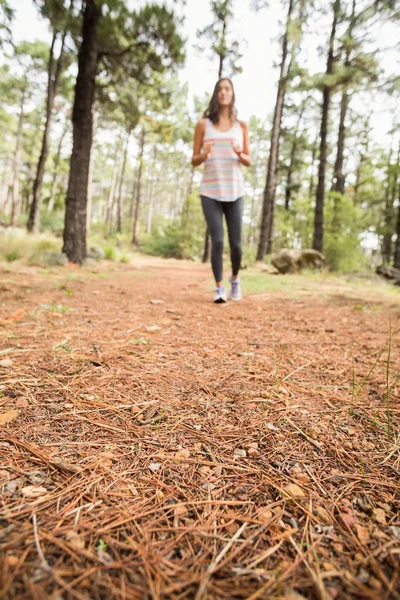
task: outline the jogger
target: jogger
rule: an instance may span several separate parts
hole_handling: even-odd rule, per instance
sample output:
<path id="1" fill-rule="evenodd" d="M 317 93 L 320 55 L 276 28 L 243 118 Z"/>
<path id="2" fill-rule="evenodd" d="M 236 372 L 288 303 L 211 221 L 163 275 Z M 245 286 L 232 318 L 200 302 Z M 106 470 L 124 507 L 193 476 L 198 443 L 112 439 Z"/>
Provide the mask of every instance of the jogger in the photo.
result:
<path id="1" fill-rule="evenodd" d="M 238 275 L 242 256 L 241 241 L 244 194 L 244 181 L 241 165 L 250 166 L 248 126 L 237 118 L 233 85 L 229 79 L 223 78 L 217 82 L 208 108 L 196 127 L 192 160 L 193 167 L 206 163 L 200 190 L 203 211 L 211 235 L 212 247 L 212 268 L 217 287 L 214 302 L 226 302 L 226 294 L 223 284 L 223 214 L 226 218 L 231 253 L 232 271 L 230 281 L 232 285 L 230 296 L 232 300 L 241 300 L 240 284 Z"/>

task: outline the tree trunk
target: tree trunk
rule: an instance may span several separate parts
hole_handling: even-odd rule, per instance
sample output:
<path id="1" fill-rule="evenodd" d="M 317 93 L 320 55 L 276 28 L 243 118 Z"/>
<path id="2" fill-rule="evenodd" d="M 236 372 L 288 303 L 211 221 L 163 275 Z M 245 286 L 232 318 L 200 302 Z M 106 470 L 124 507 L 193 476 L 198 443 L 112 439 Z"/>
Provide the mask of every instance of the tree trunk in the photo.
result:
<path id="1" fill-rule="evenodd" d="M 313 249 L 323 253 L 324 219 L 325 183 L 328 146 L 327 147 L 328 126 L 330 103 L 332 87 L 326 83 L 323 89 L 322 115 L 320 133 L 320 150 L 318 179 L 318 183 L 316 195 L 316 203 L 314 225 Z M 335 0 L 333 7 L 333 19 L 329 45 L 326 74 L 329 78 L 333 73 L 334 63 L 334 46 L 340 9 L 340 0 Z"/>
<path id="2" fill-rule="evenodd" d="M 66 31 L 63 32 L 61 43 L 61 47 L 54 74 L 54 47 L 58 33 L 54 32 L 50 52 L 48 71 L 48 79 L 45 123 L 42 141 L 41 151 L 37 167 L 36 175 L 33 187 L 33 196 L 27 226 L 27 231 L 38 234 L 40 229 L 40 222 L 41 194 L 46 162 L 48 155 L 50 130 L 53 112 L 55 96 L 56 96 L 59 79 L 63 68 L 63 59 L 66 35 Z"/>
<path id="3" fill-rule="evenodd" d="M 312 198 L 314 193 L 314 166 L 316 157 L 318 140 L 316 139 L 313 145 L 312 150 L 311 170 L 309 186 L 309 198 Z"/>
<path id="4" fill-rule="evenodd" d="M 393 265 L 395 269 L 400 269 L 400 184 L 399 182 L 398 191 L 398 203 L 397 224 L 396 231 L 397 235 L 395 244 L 394 259 Z"/>
<path id="5" fill-rule="evenodd" d="M 59 170 L 61 158 L 62 147 L 64 139 L 68 129 L 68 124 L 66 120 L 63 130 L 62 134 L 59 141 L 54 168 L 53 179 L 52 183 L 50 196 L 49 201 L 47 207 L 47 213 L 50 214 L 53 210 L 55 202 L 55 198 L 56 194 L 59 177 Z"/>
<path id="6" fill-rule="evenodd" d="M 95 0 L 86 0 L 83 21 L 82 42 L 80 47 L 78 65 L 78 74 L 75 89 L 75 95 L 72 119 L 73 125 L 73 142 L 66 205 L 63 251 L 67 254 L 68 259 L 72 262 L 81 264 L 86 256 L 86 213 L 88 180 L 91 148 L 92 142 L 92 111 L 95 89 L 95 80 L 99 56 L 97 33 L 97 28 L 101 15 L 101 10 Z"/>
<path id="7" fill-rule="evenodd" d="M 302 104 L 295 130 L 295 137 L 293 141 L 290 157 L 290 162 L 289 164 L 287 178 L 285 194 L 285 210 L 289 212 L 291 201 L 291 189 L 294 170 L 294 165 L 298 143 L 299 141 L 298 132 L 304 112 L 307 101 L 307 98 Z"/>
<path id="8" fill-rule="evenodd" d="M 106 208 L 105 223 L 105 235 L 107 232 L 111 233 L 112 229 L 112 216 L 114 199 L 118 173 L 118 162 L 117 164 L 118 157 L 118 153 L 119 143 L 115 154 L 114 162 L 110 186 Z"/>
<path id="9" fill-rule="evenodd" d="M 12 170 L 13 174 L 11 200 L 12 198 L 12 203 L 11 226 L 16 227 L 18 223 L 20 212 L 19 183 L 20 160 L 22 139 L 22 131 L 24 116 L 24 109 L 26 94 L 26 87 L 22 93 L 21 99 L 17 133 L 16 144 L 13 160 L 13 165 Z"/>
<path id="10" fill-rule="evenodd" d="M 338 137 L 337 150 L 337 154 L 334 169 L 334 180 L 332 190 L 343 195 L 345 192 L 345 175 L 343 171 L 344 157 L 344 152 L 346 133 L 345 121 L 350 101 L 350 96 L 346 87 L 342 94 Z"/>
<path id="11" fill-rule="evenodd" d="M 158 182 L 158 178 L 154 174 L 154 180 L 152 180 L 150 189 L 149 193 L 147 214 L 146 225 L 146 233 L 150 234 L 152 230 L 153 209 L 154 193 L 155 184 L 159 183 Z M 157 141 L 154 146 L 153 159 L 153 174 L 157 173 L 156 169 L 157 157 Z"/>
<path id="12" fill-rule="evenodd" d="M 93 184 L 95 153 L 96 152 L 91 151 L 89 167 L 88 183 L 87 198 L 87 207 L 86 226 L 86 230 L 88 234 L 91 226 L 92 214 L 93 185 Z M 93 113 L 92 138 L 95 139 L 96 132 L 98 123 L 98 114 L 94 109 Z"/>
<path id="13" fill-rule="evenodd" d="M 129 130 L 127 138 L 124 152 L 122 168 L 121 172 L 119 190 L 118 194 L 117 209 L 117 232 L 122 234 L 122 194 L 124 182 L 125 173 L 127 158 L 129 142 L 131 132 Z"/>
<path id="14" fill-rule="evenodd" d="M 387 166 L 387 180 L 385 192 L 384 226 L 384 232 L 382 242 L 382 254 L 383 264 L 386 265 L 390 264 L 392 253 L 392 229 L 393 207 L 393 201 L 391 197 L 391 172 L 392 148 L 389 154 L 389 158 Z"/>
<path id="15" fill-rule="evenodd" d="M 287 78 L 287 73 L 286 64 L 288 55 L 289 31 L 291 26 L 294 4 L 294 0 L 290 0 L 289 5 L 286 24 L 286 28 L 282 43 L 282 55 L 276 102 L 275 106 L 271 136 L 271 143 L 267 171 L 266 185 L 264 192 L 262 218 L 259 243 L 257 253 L 257 261 L 263 261 L 265 254 L 272 252 L 273 238 L 273 224 L 275 208 L 275 200 L 277 184 L 279 145 L 282 118 Z"/>
<path id="16" fill-rule="evenodd" d="M 145 143 L 146 133 L 144 127 L 142 130 L 140 144 L 139 162 L 139 166 L 136 189 L 136 200 L 134 218 L 133 230 L 132 245 L 138 245 L 138 241 L 140 228 L 140 211 L 141 189 L 141 184 L 143 168 L 143 158 Z"/>
<path id="17" fill-rule="evenodd" d="M 343 195 L 345 192 L 345 174 L 343 173 L 344 153 L 346 134 L 346 127 L 345 123 L 350 101 L 350 96 L 347 84 L 345 84 L 342 94 L 338 137 L 337 150 L 337 155 L 334 170 L 334 182 L 332 188 L 335 191 Z M 356 23 L 356 0 L 353 0 L 352 11 L 350 22 L 346 37 L 346 55 L 344 64 L 346 69 L 350 69 L 351 64 L 350 61 L 351 47 L 350 45 L 353 40 L 353 30 Z"/>

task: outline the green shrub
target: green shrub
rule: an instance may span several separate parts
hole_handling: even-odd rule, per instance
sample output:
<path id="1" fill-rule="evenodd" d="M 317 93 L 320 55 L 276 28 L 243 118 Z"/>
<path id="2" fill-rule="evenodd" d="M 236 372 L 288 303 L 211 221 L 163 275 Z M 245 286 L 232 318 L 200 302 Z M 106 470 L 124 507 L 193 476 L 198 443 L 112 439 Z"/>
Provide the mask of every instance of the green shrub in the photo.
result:
<path id="1" fill-rule="evenodd" d="M 109 245 L 104 248 L 104 257 L 106 260 L 115 261 L 117 260 L 117 252 L 115 247 L 110 245 Z"/>
<path id="2" fill-rule="evenodd" d="M 13 249 L 12 251 L 7 254 L 4 255 L 4 259 L 5 258 L 7 262 L 13 262 L 20 259 L 22 257 L 17 249 Z"/>

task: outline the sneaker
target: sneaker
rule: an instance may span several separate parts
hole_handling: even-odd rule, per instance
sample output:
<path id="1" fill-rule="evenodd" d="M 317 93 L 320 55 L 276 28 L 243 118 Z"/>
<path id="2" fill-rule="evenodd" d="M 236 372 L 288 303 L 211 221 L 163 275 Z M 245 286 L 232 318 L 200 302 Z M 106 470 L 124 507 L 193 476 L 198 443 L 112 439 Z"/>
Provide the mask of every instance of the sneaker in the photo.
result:
<path id="1" fill-rule="evenodd" d="M 232 277 L 231 276 L 229 280 L 231 284 L 231 288 L 230 299 L 233 301 L 240 301 L 242 298 L 242 294 L 241 290 L 240 281 L 239 279 L 233 280 L 232 281 Z"/>
<path id="2" fill-rule="evenodd" d="M 227 298 L 225 288 L 223 287 L 217 287 L 216 290 L 214 299 L 214 303 L 225 303 L 227 302 Z"/>

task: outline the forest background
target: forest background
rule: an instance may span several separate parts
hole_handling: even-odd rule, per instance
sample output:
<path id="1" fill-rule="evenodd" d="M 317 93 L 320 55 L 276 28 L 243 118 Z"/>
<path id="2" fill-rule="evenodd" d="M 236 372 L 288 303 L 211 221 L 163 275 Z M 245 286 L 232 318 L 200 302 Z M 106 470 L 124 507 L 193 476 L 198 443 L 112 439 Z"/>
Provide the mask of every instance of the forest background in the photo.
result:
<path id="1" fill-rule="evenodd" d="M 331 271 L 350 272 L 374 268 L 382 263 L 400 268 L 400 152 L 398 4 L 395 0 L 363 0 L 248 2 L 231 0 L 170 2 L 166 5 L 116 0 L 111 2 L 44 0 L 0 0 L 1 37 L 0 72 L 0 220 L 9 235 L 1 237 L 0 251 L 9 262 L 27 257 L 32 263 L 42 260 L 42 251 L 63 249 L 70 261 L 81 263 L 87 255 L 87 247 L 98 246 L 109 260 L 130 261 L 132 249 L 166 257 L 207 260 L 209 246 L 198 195 L 201 173 L 192 169 L 190 160 L 194 125 L 206 107 L 216 80 L 220 75 L 234 77 L 239 115 L 250 124 L 252 167 L 246 171 L 245 264 L 283 248 L 313 248 L 324 253 Z M 96 36 L 96 62 L 93 66 L 93 90 L 78 76 L 90 62 L 89 7 L 98 11 L 92 31 Z"/>

